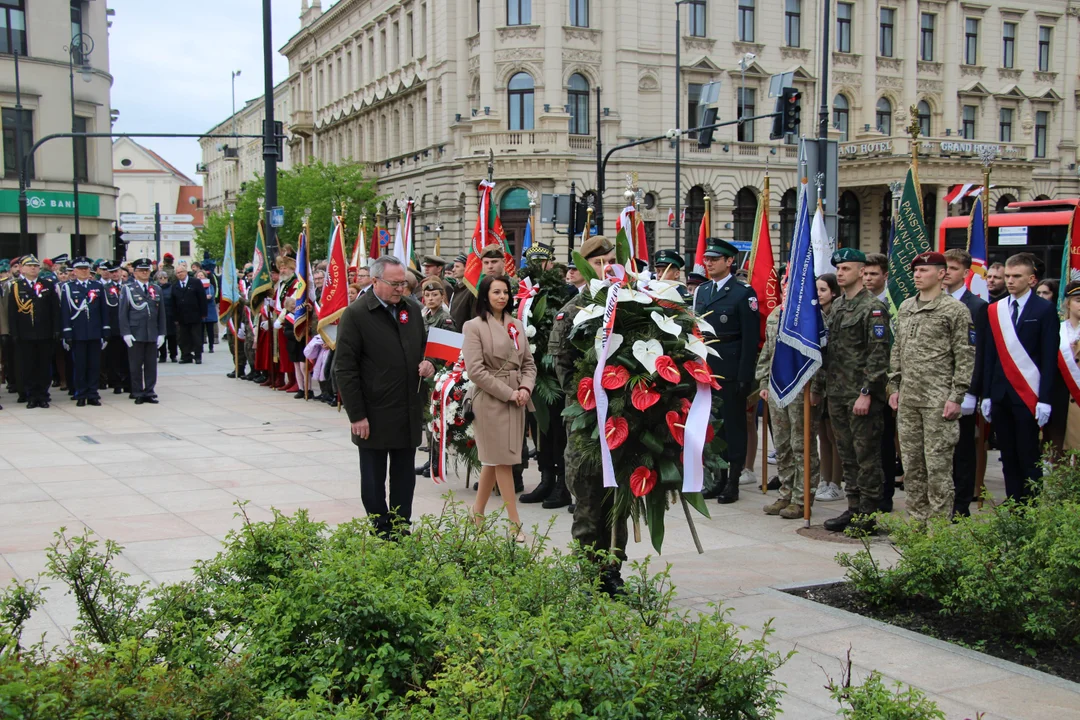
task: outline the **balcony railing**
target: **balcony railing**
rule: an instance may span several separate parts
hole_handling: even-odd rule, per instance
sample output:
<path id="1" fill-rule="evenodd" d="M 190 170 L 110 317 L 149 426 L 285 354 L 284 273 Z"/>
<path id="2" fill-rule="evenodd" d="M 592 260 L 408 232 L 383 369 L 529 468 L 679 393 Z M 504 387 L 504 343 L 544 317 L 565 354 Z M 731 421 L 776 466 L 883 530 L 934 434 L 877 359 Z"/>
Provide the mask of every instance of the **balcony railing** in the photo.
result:
<path id="1" fill-rule="evenodd" d="M 580 151 L 593 152 L 595 147 L 594 142 L 594 137 L 589 135 L 581 135 L 571 134 L 569 137 L 569 145 L 571 150 Z"/>
<path id="2" fill-rule="evenodd" d="M 559 141 L 560 133 L 553 131 L 548 131 L 526 130 L 528 131 L 503 131 L 479 133 L 473 133 L 468 136 L 470 154 L 485 152 L 490 148 L 497 152 L 547 152 L 557 150 Z"/>

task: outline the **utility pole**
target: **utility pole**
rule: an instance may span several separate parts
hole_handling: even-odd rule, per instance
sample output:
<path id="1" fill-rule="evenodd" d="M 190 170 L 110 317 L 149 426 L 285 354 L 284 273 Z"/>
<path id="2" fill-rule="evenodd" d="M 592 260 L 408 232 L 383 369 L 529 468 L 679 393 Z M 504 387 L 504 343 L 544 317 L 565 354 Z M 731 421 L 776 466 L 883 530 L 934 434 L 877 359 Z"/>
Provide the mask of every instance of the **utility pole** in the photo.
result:
<path id="1" fill-rule="evenodd" d="M 25 49 L 17 46 L 14 53 L 15 87 L 16 98 L 15 107 L 15 150 L 18 163 L 20 235 L 19 250 L 21 255 L 30 254 L 28 224 L 28 210 L 26 194 L 26 179 L 24 157 L 24 151 L 22 147 L 22 121 L 21 90 L 19 64 L 19 56 Z"/>
<path id="2" fill-rule="evenodd" d="M 154 209 L 154 225 L 155 247 L 155 259 L 159 264 L 161 261 L 161 227 L 160 204 L 155 202 Z"/>
<path id="3" fill-rule="evenodd" d="M 676 22 L 675 75 L 676 79 L 675 88 L 675 125 L 676 131 L 674 139 L 675 145 L 675 218 L 674 222 L 675 234 L 675 244 L 674 249 L 675 253 L 680 253 L 682 228 L 681 215 L 681 135 L 678 131 L 681 121 L 681 6 L 690 0 L 676 0 Z M 688 258 L 687 268 L 692 268 L 692 258 Z"/>
<path id="4" fill-rule="evenodd" d="M 821 103 L 819 113 L 818 142 L 818 171 L 823 177 L 828 178 L 828 141 L 829 119 L 828 112 L 829 104 L 828 87 L 830 44 L 831 2 L 823 2 L 824 14 L 821 55 L 822 59 L 821 82 Z M 825 182 L 819 190 L 818 198 L 820 202 L 824 195 L 823 206 L 827 214 L 831 211 L 830 203 L 835 204 L 838 199 L 827 197 L 829 183 Z"/>
<path id="5" fill-rule="evenodd" d="M 569 200 L 569 216 L 567 233 L 568 241 L 568 250 L 567 259 L 568 263 L 572 264 L 575 241 L 576 219 L 576 206 L 577 202 L 576 195 L 576 181 L 572 181 Z"/>
<path id="6" fill-rule="evenodd" d="M 271 0 L 262 0 L 263 18 L 263 50 L 265 105 L 265 116 L 263 132 L 263 147 L 266 211 L 267 215 L 265 219 L 268 230 L 266 241 L 268 258 L 277 257 L 277 234 L 270 224 L 270 214 L 277 203 L 277 146 L 274 129 L 275 125 L 274 118 L 273 48 L 272 35 Z"/>
<path id="7" fill-rule="evenodd" d="M 596 87 L 596 146 L 597 182 L 596 215 L 597 234 L 602 235 L 604 231 L 603 220 L 603 198 L 606 187 L 606 180 L 602 171 L 602 128 L 601 87 Z"/>

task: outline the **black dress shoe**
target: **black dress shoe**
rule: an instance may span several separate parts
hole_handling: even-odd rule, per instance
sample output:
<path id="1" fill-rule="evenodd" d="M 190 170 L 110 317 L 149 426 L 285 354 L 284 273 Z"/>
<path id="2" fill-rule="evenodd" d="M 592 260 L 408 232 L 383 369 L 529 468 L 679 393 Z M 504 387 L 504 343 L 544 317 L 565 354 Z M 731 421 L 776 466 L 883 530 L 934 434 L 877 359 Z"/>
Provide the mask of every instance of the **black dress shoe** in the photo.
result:
<path id="1" fill-rule="evenodd" d="M 27 401 L 26 406 L 27 409 L 32 409 L 36 408 L 38 404 L 37 401 L 30 400 L 32 401 Z"/>
<path id="2" fill-rule="evenodd" d="M 237 375 L 235 370 L 226 374 L 226 377 L 230 379 L 234 379 L 238 376 Z"/>
<path id="3" fill-rule="evenodd" d="M 851 522 L 855 512 L 853 509 L 849 508 L 840 515 L 836 517 L 828 519 L 823 522 L 823 527 L 827 530 L 837 532 L 843 532 Z"/>
<path id="4" fill-rule="evenodd" d="M 305 392 L 301 390 L 297 392 L 294 396 L 295 399 L 305 399 Z"/>
<path id="5" fill-rule="evenodd" d="M 572 503 L 566 507 L 569 514 L 574 514 L 574 513 L 576 509 L 576 503 Z"/>
<path id="6" fill-rule="evenodd" d="M 80 397 L 77 401 L 77 407 L 85 407 L 86 405 L 86 399 Z"/>
<path id="7" fill-rule="evenodd" d="M 87 404 L 91 406 L 100 407 L 101 403 L 100 399 L 96 398 L 87 399 Z"/>
<path id="8" fill-rule="evenodd" d="M 201 357 L 197 357 L 194 362 L 196 363 L 194 364 L 200 365 L 202 364 L 202 360 Z"/>
<path id="9" fill-rule="evenodd" d="M 720 493 L 720 486 L 715 486 L 708 490 L 704 490 L 702 493 L 702 498 L 706 500 L 713 499 L 717 498 Z"/>
<path id="10" fill-rule="evenodd" d="M 179 360 L 178 364 L 191 364 L 193 360 L 187 359 L 183 359 Z"/>
<path id="11" fill-rule="evenodd" d="M 883 500 L 880 504 L 878 508 L 879 511 L 885 513 L 891 513 L 893 510 L 893 500 Z"/>
<path id="12" fill-rule="evenodd" d="M 28 399 L 26 395 L 24 394 L 18 394 L 17 401 L 19 403 L 27 403 Z"/>
<path id="13" fill-rule="evenodd" d="M 214 348 L 212 344 L 209 348 L 208 352 L 211 354 L 215 353 L 214 352 Z"/>
<path id="14" fill-rule="evenodd" d="M 48 409 L 50 405 L 48 401 L 39 401 L 37 405 L 38 408 L 47 409 Z"/>
<path id="15" fill-rule="evenodd" d="M 156 396 L 149 396 L 144 398 L 143 397 L 144 402 L 150 404 L 159 404 L 159 401 Z"/>
<path id="16" fill-rule="evenodd" d="M 139 397 L 135 398 L 134 404 L 139 405 L 144 404 L 145 400 L 146 399 L 142 397 Z"/>
<path id="17" fill-rule="evenodd" d="M 120 395 L 118 394 L 123 394 L 124 390 L 118 387 L 113 389 L 113 394 Z"/>

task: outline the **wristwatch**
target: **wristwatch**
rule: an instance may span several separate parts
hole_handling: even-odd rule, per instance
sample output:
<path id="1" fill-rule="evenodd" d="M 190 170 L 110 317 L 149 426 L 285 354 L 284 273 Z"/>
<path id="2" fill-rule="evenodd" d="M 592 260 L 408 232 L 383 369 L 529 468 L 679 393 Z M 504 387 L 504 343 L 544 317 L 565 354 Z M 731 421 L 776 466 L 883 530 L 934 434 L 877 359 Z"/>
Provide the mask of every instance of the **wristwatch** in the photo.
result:
<path id="1" fill-rule="evenodd" d="M 864 396 L 869 396 L 870 392 L 869 388 L 865 387 L 861 387 L 863 388 L 860 388 L 860 394 Z"/>

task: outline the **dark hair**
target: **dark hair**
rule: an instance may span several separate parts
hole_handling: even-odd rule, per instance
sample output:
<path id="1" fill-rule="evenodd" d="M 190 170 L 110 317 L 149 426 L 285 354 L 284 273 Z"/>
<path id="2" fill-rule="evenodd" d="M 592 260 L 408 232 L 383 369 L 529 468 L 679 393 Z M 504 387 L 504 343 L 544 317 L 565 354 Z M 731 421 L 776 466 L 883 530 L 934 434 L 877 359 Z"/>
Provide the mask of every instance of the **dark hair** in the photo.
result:
<path id="1" fill-rule="evenodd" d="M 826 273 L 817 277 L 817 280 L 826 283 L 834 297 L 834 299 L 841 294 L 841 290 L 834 273 Z"/>
<path id="2" fill-rule="evenodd" d="M 868 253 L 866 256 L 865 266 L 875 266 L 881 269 L 883 273 L 887 274 L 888 270 L 889 260 L 887 256 L 881 253 Z"/>
<path id="3" fill-rule="evenodd" d="M 1050 290 L 1055 299 L 1054 302 L 1056 302 L 1060 285 L 1058 279 L 1043 279 L 1035 286 L 1036 292 L 1040 286 L 1046 285 Z"/>
<path id="4" fill-rule="evenodd" d="M 489 300 L 489 292 L 491 287 L 494 282 L 501 282 L 505 284 L 509 295 L 512 291 L 509 279 L 503 276 L 489 276 L 484 277 L 481 281 L 478 290 L 476 309 L 476 313 L 479 318 L 486 320 L 488 316 L 492 312 Z"/>
<path id="5" fill-rule="evenodd" d="M 1006 267 L 1024 266 L 1029 268 L 1034 275 L 1036 271 L 1036 260 L 1035 256 L 1027 252 L 1021 252 L 1009 257 L 1006 261 Z"/>

